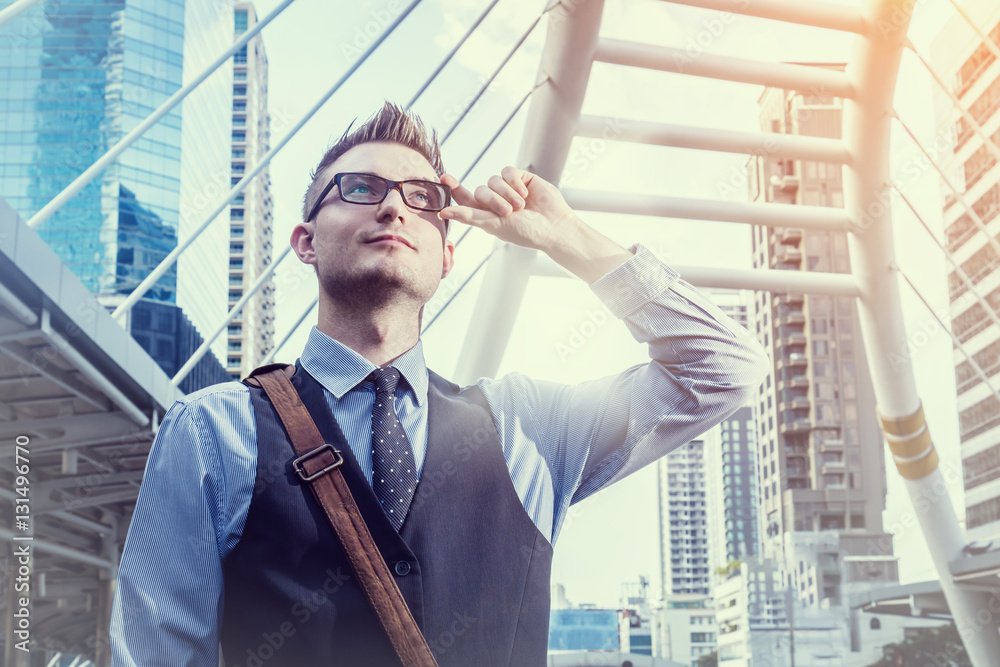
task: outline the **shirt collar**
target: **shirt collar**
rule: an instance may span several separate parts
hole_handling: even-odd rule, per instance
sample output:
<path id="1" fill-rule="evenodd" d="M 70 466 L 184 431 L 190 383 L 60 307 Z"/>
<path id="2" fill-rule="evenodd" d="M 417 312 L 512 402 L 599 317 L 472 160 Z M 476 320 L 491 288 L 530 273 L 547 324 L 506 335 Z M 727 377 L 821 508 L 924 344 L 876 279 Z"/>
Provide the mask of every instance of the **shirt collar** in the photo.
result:
<path id="1" fill-rule="evenodd" d="M 313 325 L 300 359 L 303 368 L 338 399 L 365 379 L 377 366 L 350 348 L 319 330 Z M 428 374 L 422 350 L 422 339 L 418 341 L 413 347 L 388 364 L 398 369 L 414 393 L 418 405 L 423 406 L 426 401 L 428 385 Z"/>

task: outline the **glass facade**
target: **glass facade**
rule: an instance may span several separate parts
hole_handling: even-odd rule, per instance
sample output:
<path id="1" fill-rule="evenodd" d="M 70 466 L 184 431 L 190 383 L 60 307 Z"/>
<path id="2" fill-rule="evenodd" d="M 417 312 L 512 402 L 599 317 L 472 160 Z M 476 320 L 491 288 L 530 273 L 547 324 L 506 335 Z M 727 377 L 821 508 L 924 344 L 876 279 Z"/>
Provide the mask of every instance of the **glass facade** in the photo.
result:
<path id="1" fill-rule="evenodd" d="M 123 137 L 139 125 L 188 80 L 196 76 L 232 43 L 233 12 L 231 3 L 172 0 L 48 0 L 0 28 L 0 193 L 25 220 L 30 218 Z M 90 184 L 36 230 L 65 265 L 110 307 L 131 291 L 198 225 L 229 189 L 232 68 L 222 67 L 131 145 Z M 144 297 L 181 308 L 200 336 L 211 332 L 226 314 L 227 226 L 220 222 L 209 227 Z M 220 359 L 226 352 L 222 336 L 212 350 Z M 0 9 L 11 3 L 0 0 Z"/>
<path id="2" fill-rule="evenodd" d="M 131 310 L 128 327 L 132 336 L 152 357 L 168 376 L 173 376 L 202 344 L 203 339 L 179 307 L 142 298 Z M 230 377 L 220 362 L 211 355 L 204 355 L 179 386 L 183 392 L 188 393 L 212 384 L 229 381 Z"/>
<path id="3" fill-rule="evenodd" d="M 0 169 L 0 192 L 23 218 L 30 218 L 117 141 L 135 127 L 181 85 L 184 30 L 183 0 L 97 0 L 72 3 L 45 2 L 0 28 Z M 176 245 L 179 210 L 181 111 L 175 108 L 87 187 L 39 228 L 39 234 L 93 293 L 127 293 Z M 163 276 L 150 296 L 166 302 L 176 301 L 176 270 Z"/>
<path id="4" fill-rule="evenodd" d="M 552 609 L 550 613 L 549 640 L 548 651 L 572 651 L 595 650 L 613 651 L 619 649 L 619 629 L 618 614 L 617 610 L 599 609 Z"/>

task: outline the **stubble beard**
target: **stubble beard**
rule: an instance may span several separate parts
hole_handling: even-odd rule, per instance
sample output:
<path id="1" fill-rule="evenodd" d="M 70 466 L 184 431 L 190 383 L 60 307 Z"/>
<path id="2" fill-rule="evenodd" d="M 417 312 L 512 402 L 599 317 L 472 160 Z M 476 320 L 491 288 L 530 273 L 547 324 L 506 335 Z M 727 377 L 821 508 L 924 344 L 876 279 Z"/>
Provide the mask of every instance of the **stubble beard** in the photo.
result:
<path id="1" fill-rule="evenodd" d="M 423 294 L 426 290 L 422 280 L 407 267 L 379 262 L 374 264 L 346 269 L 338 268 L 327 269 L 320 277 L 322 289 L 332 300 L 351 310 L 362 312 L 386 308 L 395 304 L 414 303 L 422 304 L 430 297 Z"/>

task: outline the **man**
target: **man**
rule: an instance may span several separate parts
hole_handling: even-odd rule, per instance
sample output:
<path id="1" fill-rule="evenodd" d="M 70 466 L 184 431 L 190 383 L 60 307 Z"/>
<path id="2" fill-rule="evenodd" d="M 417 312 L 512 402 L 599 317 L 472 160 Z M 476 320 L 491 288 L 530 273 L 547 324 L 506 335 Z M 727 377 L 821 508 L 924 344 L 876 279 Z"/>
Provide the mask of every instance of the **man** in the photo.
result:
<path id="1" fill-rule="evenodd" d="M 301 261 L 314 266 L 319 282 L 319 316 L 291 380 L 325 439 L 344 452 L 341 468 L 383 558 L 441 665 L 543 665 L 546 659 L 551 549 L 569 506 L 663 456 L 721 421 L 748 400 L 765 375 L 768 360 L 758 342 L 639 243 L 627 250 L 581 222 L 551 183 L 511 166 L 472 193 L 443 171 L 436 141 L 416 118 L 388 103 L 374 117 L 333 145 L 315 171 L 290 243 Z M 291 470 L 292 446 L 266 396 L 242 383 L 228 383 L 205 388 L 178 401 L 165 415 L 150 454 L 119 570 L 111 627 L 115 665 L 215 665 L 220 641 L 226 665 L 388 665 L 399 664 L 318 503 Z M 455 248 L 447 235 L 449 220 L 475 226 L 508 242 L 540 250 L 585 281 L 640 342 L 647 342 L 652 360 L 609 377 L 569 387 L 514 374 L 459 388 L 426 368 L 420 338 L 422 309 L 453 266 Z"/>

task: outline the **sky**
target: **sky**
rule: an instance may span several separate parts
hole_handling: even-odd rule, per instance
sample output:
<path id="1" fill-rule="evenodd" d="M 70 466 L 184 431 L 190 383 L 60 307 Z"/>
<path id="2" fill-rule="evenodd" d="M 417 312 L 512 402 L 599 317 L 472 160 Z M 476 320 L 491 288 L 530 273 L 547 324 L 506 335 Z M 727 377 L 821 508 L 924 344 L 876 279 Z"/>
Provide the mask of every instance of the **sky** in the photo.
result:
<path id="1" fill-rule="evenodd" d="M 275 208 L 275 248 L 280 251 L 297 220 L 310 173 L 327 146 L 354 120 L 369 117 L 386 99 L 406 104 L 488 3 L 484 0 L 424 0 L 274 159 L 270 170 Z M 570 602 L 617 607 L 622 584 L 646 576 L 659 586 L 655 467 L 651 466 L 575 506 L 555 547 L 551 581 L 563 584 Z M 270 69 L 269 94 L 274 143 L 348 70 L 405 5 L 401 0 L 347 3 L 298 0 L 263 31 Z M 620 321 L 600 326 L 572 356 L 557 353 L 600 303 L 584 282 L 574 278 L 531 278 L 497 375 L 517 370 L 535 378 L 570 384 L 614 373 L 649 359 L 645 346 L 635 341 Z M 719 13 L 650 0 L 607 0 L 601 31 L 603 36 L 683 48 L 700 42 L 707 52 L 769 61 L 844 62 L 851 56 L 851 35 L 740 16 L 723 23 Z M 582 113 L 757 132 L 760 87 L 598 64 L 592 69 Z M 574 139 L 565 176 L 575 188 L 733 200 L 747 198 L 742 180 L 746 156 Z M 501 0 L 476 32 L 412 108 L 434 127 L 446 132 L 505 54 L 544 8 L 544 1 Z M 751 268 L 749 225 L 586 213 L 583 220 L 626 247 L 640 241 L 671 265 Z M 446 169 L 462 175 L 535 81 L 546 28 L 544 19 L 442 149 Z M 937 330 L 914 353 L 914 373 L 945 467 L 958 464 L 958 438 L 951 342 Z M 423 339 L 428 366 L 448 378 L 453 373 L 481 286 L 481 273 L 462 290 Z M 947 308 L 944 262 L 910 217 L 900 212 L 895 219 L 900 263 L 938 311 Z M 885 525 L 894 532 L 904 582 L 934 577 L 922 535 L 913 525 L 908 497 L 891 463 Z M 277 271 L 276 340 L 281 340 L 316 296 L 312 275 L 291 256 Z M 909 56 L 904 61 L 896 104 L 901 116 L 929 143 L 934 133 L 930 81 Z M 527 112 L 525 107 L 516 115 L 463 184 L 472 189 L 517 160 Z M 492 249 L 492 238 L 475 229 L 456 251 L 456 267 L 426 310 L 431 317 Z M 910 37 L 921 51 L 952 10 L 946 0 L 919 0 Z M 941 226 L 940 189 L 925 169 L 904 185 L 931 224 Z M 276 357 L 280 361 L 295 361 L 316 318 L 314 311 Z M 910 333 L 931 327 L 929 317 L 909 294 L 904 294 L 904 313 Z M 893 164 L 897 170 L 916 154 L 903 137 L 893 135 Z M 962 513 L 960 474 L 949 476 L 958 512 Z M 278 5 L 278 0 L 257 0 L 261 17 Z"/>

